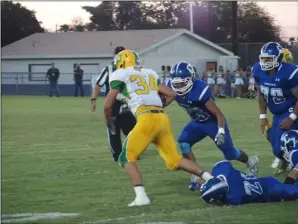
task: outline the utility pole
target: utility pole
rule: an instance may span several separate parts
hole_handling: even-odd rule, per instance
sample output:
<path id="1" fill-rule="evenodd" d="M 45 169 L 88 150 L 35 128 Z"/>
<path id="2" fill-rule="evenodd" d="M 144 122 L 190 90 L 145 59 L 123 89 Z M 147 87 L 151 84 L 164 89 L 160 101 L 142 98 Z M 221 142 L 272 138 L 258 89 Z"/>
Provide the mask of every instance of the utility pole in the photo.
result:
<path id="1" fill-rule="evenodd" d="M 237 6 L 237 1 L 232 1 L 232 50 L 235 55 L 238 55 L 238 34 L 237 19 L 238 21 L 237 14 L 237 10 L 238 4 Z"/>
<path id="2" fill-rule="evenodd" d="M 193 2 L 189 2 L 189 8 L 190 22 L 190 31 L 193 33 L 194 32 L 193 27 Z"/>

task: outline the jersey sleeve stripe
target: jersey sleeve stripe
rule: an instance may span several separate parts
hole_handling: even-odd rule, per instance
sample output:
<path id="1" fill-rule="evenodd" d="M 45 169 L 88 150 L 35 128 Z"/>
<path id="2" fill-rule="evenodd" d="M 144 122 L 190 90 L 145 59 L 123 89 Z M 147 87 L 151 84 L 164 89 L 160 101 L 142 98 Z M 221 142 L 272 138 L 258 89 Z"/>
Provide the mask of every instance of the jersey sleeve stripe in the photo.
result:
<path id="1" fill-rule="evenodd" d="M 209 86 L 206 86 L 202 92 L 199 97 L 199 100 L 201 100 L 206 92 L 208 90 Z"/>
<path id="2" fill-rule="evenodd" d="M 108 69 L 106 66 L 102 71 L 97 78 L 96 83 L 97 85 L 101 87 L 104 86 L 105 83 L 107 79 L 108 75 L 109 71 L 108 73 Z"/>
<path id="3" fill-rule="evenodd" d="M 297 74 L 298 70 L 298 68 L 296 68 L 291 74 L 288 80 L 290 80 Z"/>

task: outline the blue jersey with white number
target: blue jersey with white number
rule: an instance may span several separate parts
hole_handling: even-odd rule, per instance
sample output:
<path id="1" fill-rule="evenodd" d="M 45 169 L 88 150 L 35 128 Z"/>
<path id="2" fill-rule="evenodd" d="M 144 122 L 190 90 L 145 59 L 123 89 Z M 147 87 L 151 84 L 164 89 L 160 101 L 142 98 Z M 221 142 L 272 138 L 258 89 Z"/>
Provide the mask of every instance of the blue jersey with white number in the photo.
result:
<path id="1" fill-rule="evenodd" d="M 298 69 L 296 65 L 287 63 L 282 63 L 281 65 L 273 76 L 269 76 L 269 75 L 266 71 L 262 71 L 259 63 L 256 63 L 252 68 L 253 75 L 256 82 L 259 87 L 260 91 L 263 95 L 269 109 L 271 113 L 275 115 L 279 115 L 288 112 L 293 109 L 295 105 L 297 100 L 293 94 L 292 95 L 291 89 L 298 86 Z"/>
<path id="2" fill-rule="evenodd" d="M 206 122 L 215 121 L 217 120 L 215 116 L 209 112 L 207 108 L 205 106 L 206 102 L 210 99 L 214 101 L 211 91 L 207 84 L 203 81 L 198 79 L 194 79 L 193 82 L 193 86 L 191 90 L 185 95 L 176 97 L 176 102 L 183 108 L 184 108 L 189 115 L 192 120 L 198 122 Z M 168 87 L 172 88 L 171 84 L 171 80 L 167 83 Z"/>
<path id="3" fill-rule="evenodd" d="M 264 186 L 262 186 L 262 181 L 258 181 L 260 180 L 254 176 L 249 176 L 244 173 L 237 170 L 232 166 L 231 162 L 226 160 L 219 162 L 213 167 L 212 171 L 212 175 L 219 178 L 223 179 L 227 182 L 229 187 L 229 191 L 226 200 L 225 204 L 236 205 L 251 203 L 264 202 L 268 201 L 267 189 L 264 189 Z"/>

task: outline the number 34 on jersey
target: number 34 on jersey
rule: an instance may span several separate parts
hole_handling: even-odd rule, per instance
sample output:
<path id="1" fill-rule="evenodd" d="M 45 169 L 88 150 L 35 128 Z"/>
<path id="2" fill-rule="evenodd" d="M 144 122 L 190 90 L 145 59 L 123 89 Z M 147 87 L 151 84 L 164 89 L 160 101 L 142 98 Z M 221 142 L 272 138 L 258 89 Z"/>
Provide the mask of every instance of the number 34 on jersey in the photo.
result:
<path id="1" fill-rule="evenodd" d="M 138 87 L 140 87 L 135 91 L 137 95 L 148 94 L 149 94 L 151 89 L 152 90 L 158 91 L 158 79 L 157 81 L 154 75 L 149 75 L 149 81 L 147 81 L 145 77 L 140 75 L 131 75 L 129 81 L 132 83 L 136 82 Z"/>
<path id="2" fill-rule="evenodd" d="M 116 70 L 116 71 L 112 73 L 109 80 L 111 89 L 116 89 L 120 90 L 120 99 L 127 102 L 133 113 L 135 112 L 139 105 L 146 105 L 162 107 L 162 103 L 160 97 L 158 93 L 159 87 L 158 88 L 159 82 L 159 78 L 158 74 L 154 71 L 150 69 L 137 69 L 133 67 L 128 67 L 130 68 Z M 118 99 L 119 93 L 117 97 Z"/>

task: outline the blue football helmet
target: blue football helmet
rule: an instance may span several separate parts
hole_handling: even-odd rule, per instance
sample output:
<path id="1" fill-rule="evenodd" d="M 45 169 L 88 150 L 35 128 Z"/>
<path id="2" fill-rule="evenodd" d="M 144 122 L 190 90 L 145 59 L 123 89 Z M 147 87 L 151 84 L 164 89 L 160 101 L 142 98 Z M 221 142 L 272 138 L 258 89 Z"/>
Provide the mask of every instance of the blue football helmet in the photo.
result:
<path id="1" fill-rule="evenodd" d="M 227 195 L 229 191 L 229 188 L 225 178 L 220 178 L 216 177 L 211 179 L 210 179 L 205 183 L 202 185 L 200 189 L 201 197 L 203 200 L 204 201 L 209 204 L 219 205 L 223 205 L 225 201 Z"/>
<path id="2" fill-rule="evenodd" d="M 284 157 L 288 162 L 289 160 L 289 156 L 291 151 L 293 150 L 297 150 L 298 148 L 298 130 L 290 130 L 286 132 L 281 136 L 281 149 L 284 153 Z"/>
<path id="3" fill-rule="evenodd" d="M 268 71 L 277 68 L 281 65 L 283 57 L 283 48 L 279 43 L 275 42 L 267 42 L 261 49 L 261 51 L 259 56 L 259 60 L 261 67 L 261 69 L 264 71 Z"/>
<path id="4" fill-rule="evenodd" d="M 190 64 L 186 62 L 180 62 L 173 65 L 170 73 L 171 77 L 170 79 L 172 88 L 176 93 L 178 95 L 184 95 L 189 92 L 192 88 L 193 84 L 193 80 L 195 72 L 194 69 L 191 64 Z"/>

